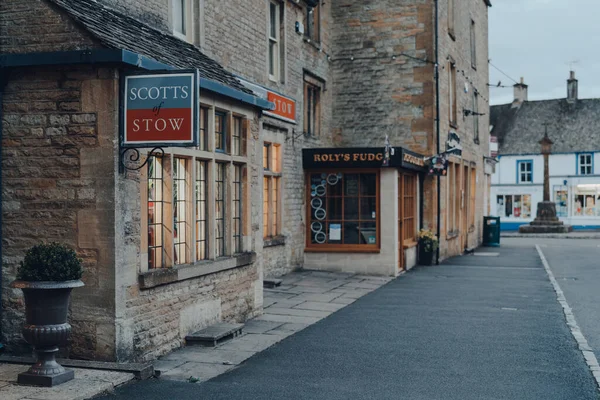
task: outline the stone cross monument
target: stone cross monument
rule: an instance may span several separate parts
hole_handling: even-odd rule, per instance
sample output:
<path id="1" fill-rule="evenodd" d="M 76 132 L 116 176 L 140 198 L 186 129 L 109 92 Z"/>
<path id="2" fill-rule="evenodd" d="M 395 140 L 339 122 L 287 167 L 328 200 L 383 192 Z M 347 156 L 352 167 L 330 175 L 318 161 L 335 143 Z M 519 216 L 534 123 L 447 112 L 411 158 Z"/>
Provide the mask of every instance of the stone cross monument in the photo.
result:
<path id="1" fill-rule="evenodd" d="M 544 160 L 544 172 L 543 195 L 543 201 L 538 203 L 536 217 L 529 225 L 523 225 L 519 227 L 519 233 L 567 233 L 572 231 L 572 227 L 561 222 L 556 215 L 556 210 L 555 203 L 550 200 L 549 169 L 549 156 L 551 153 L 551 148 L 553 143 L 549 137 L 547 131 L 548 123 L 544 123 L 545 129 L 545 135 L 539 143 L 541 146 L 541 150 Z"/>

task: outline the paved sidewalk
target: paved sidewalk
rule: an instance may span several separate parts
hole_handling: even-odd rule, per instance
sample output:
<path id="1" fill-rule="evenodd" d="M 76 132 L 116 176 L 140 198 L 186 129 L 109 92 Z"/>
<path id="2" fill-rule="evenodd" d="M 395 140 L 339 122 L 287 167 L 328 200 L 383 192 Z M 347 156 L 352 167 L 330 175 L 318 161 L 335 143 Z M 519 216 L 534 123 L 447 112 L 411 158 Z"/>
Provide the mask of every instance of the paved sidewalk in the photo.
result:
<path id="1" fill-rule="evenodd" d="M 0 363 L 0 400 L 81 400 L 86 399 L 104 392 L 111 392 L 116 387 L 134 379 L 134 375 L 129 373 L 86 369 L 72 368 L 75 373 L 75 377 L 72 381 L 50 388 L 45 388 L 30 386 L 18 385 L 16 384 L 18 374 L 27 370 L 30 366 L 17 364 Z"/>
<path id="2" fill-rule="evenodd" d="M 577 231 L 569 233 L 550 234 L 522 234 L 517 231 L 505 231 L 500 234 L 501 238 L 525 238 L 548 239 L 600 239 L 600 231 Z"/>
<path id="3" fill-rule="evenodd" d="M 389 282 L 392 278 L 375 277 L 350 274 L 313 271 L 303 271 L 289 274 L 284 277 L 281 286 L 264 290 L 264 314 L 247 322 L 243 330 L 243 335 L 215 347 L 205 347 L 194 345 L 177 350 L 155 362 L 155 370 L 160 371 L 160 379 L 202 382 L 229 371 L 249 358 L 284 339 L 325 318 L 370 292 Z"/>

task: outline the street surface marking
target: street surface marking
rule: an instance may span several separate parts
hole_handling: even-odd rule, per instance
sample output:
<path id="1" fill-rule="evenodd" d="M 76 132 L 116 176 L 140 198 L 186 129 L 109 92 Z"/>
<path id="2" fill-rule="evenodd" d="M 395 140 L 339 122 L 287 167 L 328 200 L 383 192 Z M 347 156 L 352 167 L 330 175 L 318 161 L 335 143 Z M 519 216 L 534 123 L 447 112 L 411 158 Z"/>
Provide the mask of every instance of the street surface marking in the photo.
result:
<path id="1" fill-rule="evenodd" d="M 596 382 L 598 389 L 600 389 L 600 366 L 596 357 L 579 327 L 576 321 L 572 310 L 568 304 L 563 292 L 554 276 L 544 255 L 539 245 L 535 246 L 546 271 L 557 295 L 557 299 L 563 308 L 567 323 L 573 336 L 577 342 L 588 366 L 589 367 Z"/>
<path id="2" fill-rule="evenodd" d="M 503 307 L 500 309 L 504 310 L 511 311 L 518 311 L 518 309 L 516 308 Z"/>
<path id="3" fill-rule="evenodd" d="M 476 252 L 475 251 L 474 256 L 491 256 L 495 257 L 499 256 L 500 253 L 494 253 L 490 252 L 486 253 L 482 252 Z"/>

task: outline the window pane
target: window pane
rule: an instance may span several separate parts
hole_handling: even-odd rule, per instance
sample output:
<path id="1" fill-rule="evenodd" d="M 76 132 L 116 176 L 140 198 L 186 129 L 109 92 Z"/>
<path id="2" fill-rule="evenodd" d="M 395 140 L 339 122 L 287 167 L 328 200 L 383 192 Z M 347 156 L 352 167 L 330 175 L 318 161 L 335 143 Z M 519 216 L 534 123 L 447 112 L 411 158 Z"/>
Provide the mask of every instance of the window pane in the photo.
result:
<path id="1" fill-rule="evenodd" d="M 266 143 L 263 146 L 263 169 L 265 170 L 269 170 L 270 165 L 269 164 L 269 156 L 270 144 Z"/>
<path id="2" fill-rule="evenodd" d="M 276 62 L 275 58 L 276 52 L 276 43 L 270 40 L 269 45 L 269 74 L 271 75 L 275 75 Z"/>
<path id="3" fill-rule="evenodd" d="M 269 226 L 268 222 L 269 210 L 269 178 L 264 176 L 263 181 L 263 236 L 266 237 L 270 236 Z"/>
<path id="4" fill-rule="evenodd" d="M 270 37 L 275 39 L 276 37 L 277 39 L 277 8 L 278 8 L 276 4 L 272 3 L 270 3 Z"/>
<path id="5" fill-rule="evenodd" d="M 234 165 L 234 172 L 233 183 L 234 189 L 232 205 L 233 211 L 233 228 L 234 248 L 236 253 L 239 253 L 243 251 L 242 240 L 242 167 L 238 165 Z"/>
<path id="6" fill-rule="evenodd" d="M 185 17 L 185 6 L 186 0 L 173 0 L 173 30 L 184 35 L 186 34 Z"/>
<path id="7" fill-rule="evenodd" d="M 196 184 L 195 188 L 196 192 L 196 256 L 197 260 L 203 260 L 207 258 L 207 225 L 206 221 L 207 211 L 207 161 L 196 161 Z"/>
<path id="8" fill-rule="evenodd" d="M 233 146 L 232 150 L 234 155 L 241 155 L 241 142 L 242 132 L 243 126 L 241 117 L 234 117 L 233 120 L 234 125 L 232 134 Z"/>
<path id="9" fill-rule="evenodd" d="M 344 196 L 350 196 L 354 197 L 359 195 L 359 174 L 344 174 L 344 179 L 343 181 L 345 190 L 344 191 Z"/>
<path id="10" fill-rule="evenodd" d="M 344 219 L 347 220 L 358 220 L 359 218 L 359 199 L 357 198 L 348 198 L 348 197 L 344 199 Z"/>
<path id="11" fill-rule="evenodd" d="M 225 151 L 226 145 L 226 114 L 219 112 L 215 112 L 215 149 L 219 151 Z"/>
<path id="12" fill-rule="evenodd" d="M 204 107 L 200 107 L 199 134 L 199 143 L 198 150 L 207 150 L 207 143 L 208 121 L 208 109 Z"/>
<path id="13" fill-rule="evenodd" d="M 226 173 L 225 172 L 226 164 L 217 164 L 216 169 L 215 192 L 215 254 L 217 258 L 225 255 L 225 177 Z"/>
<path id="14" fill-rule="evenodd" d="M 273 178 L 271 188 L 272 193 L 271 198 L 272 199 L 271 204 L 271 221 L 272 227 L 271 231 L 273 235 L 278 234 L 278 215 L 279 199 L 278 178 Z"/>
<path id="15" fill-rule="evenodd" d="M 376 217 L 376 206 L 377 200 L 375 197 L 371 197 L 367 198 L 364 197 L 360 199 L 360 220 L 374 220 Z"/>
<path id="16" fill-rule="evenodd" d="M 330 219 L 337 220 L 341 220 L 342 218 L 342 198 L 340 197 L 329 197 L 327 203 L 328 216 Z"/>
<path id="17" fill-rule="evenodd" d="M 187 168 L 187 160 L 180 158 L 174 158 L 173 169 L 173 222 L 174 264 L 183 264 L 188 262 L 187 251 L 187 217 L 186 213 L 187 193 L 187 182 L 186 178 Z"/>
<path id="18" fill-rule="evenodd" d="M 376 196 L 377 194 L 376 190 L 377 186 L 376 177 L 378 176 L 375 174 L 360 174 L 360 191 L 361 195 L 372 196 Z"/>
<path id="19" fill-rule="evenodd" d="M 360 237 L 359 224 L 358 222 L 345 222 L 343 225 L 343 244 L 357 244 L 361 243 Z"/>
<path id="20" fill-rule="evenodd" d="M 163 206 L 164 200 L 162 196 L 163 175 L 162 166 L 162 159 L 155 157 L 150 157 L 148 164 L 148 202 L 147 206 L 148 210 L 148 247 L 149 269 L 159 268 L 163 267 L 163 257 L 164 251 L 163 232 L 164 228 L 163 221 Z"/>
<path id="21" fill-rule="evenodd" d="M 360 225 L 360 244 L 376 244 L 377 233 L 376 224 L 371 222 L 366 223 L 362 222 Z"/>

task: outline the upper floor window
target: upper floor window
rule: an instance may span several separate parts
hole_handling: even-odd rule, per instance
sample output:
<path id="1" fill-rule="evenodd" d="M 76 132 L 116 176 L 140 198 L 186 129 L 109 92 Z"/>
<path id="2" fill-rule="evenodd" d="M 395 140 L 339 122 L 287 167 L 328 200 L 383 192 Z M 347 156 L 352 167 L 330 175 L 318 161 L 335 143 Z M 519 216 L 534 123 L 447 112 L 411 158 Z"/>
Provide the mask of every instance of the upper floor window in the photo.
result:
<path id="1" fill-rule="evenodd" d="M 192 4 L 191 0 L 171 0 L 172 22 L 173 34 L 178 37 L 189 42 L 193 42 L 192 27 Z"/>
<path id="2" fill-rule="evenodd" d="M 282 28 L 284 24 L 284 16 L 283 18 L 284 7 L 280 2 L 276 0 L 269 1 L 269 35 L 268 44 L 269 74 L 269 78 L 274 81 L 278 81 L 282 80 L 283 74 L 283 62 L 284 58 L 283 35 L 284 30 Z"/>
<path id="3" fill-rule="evenodd" d="M 321 103 L 321 96 L 323 83 L 317 79 L 316 79 L 311 76 L 305 75 L 304 80 L 304 132 L 310 136 L 318 136 L 320 131 Z"/>
<path id="4" fill-rule="evenodd" d="M 578 174 L 581 175 L 589 175 L 593 174 L 593 155 L 589 153 L 585 154 L 579 154 L 578 157 L 578 163 L 579 165 L 578 170 Z"/>
<path id="5" fill-rule="evenodd" d="M 533 183 L 533 161 L 529 160 L 524 161 L 517 161 L 517 169 L 518 183 Z"/>
<path id="6" fill-rule="evenodd" d="M 448 78 L 449 80 L 449 94 L 448 98 L 449 116 L 449 121 L 450 125 L 456 127 L 457 123 L 457 98 L 456 75 L 456 65 L 452 60 L 449 64 L 448 72 L 449 74 Z"/>
<path id="7" fill-rule="evenodd" d="M 475 21 L 471 19 L 470 30 L 470 36 L 471 58 L 471 62 L 472 68 L 476 69 L 477 65 L 476 48 L 476 28 Z"/>
<path id="8" fill-rule="evenodd" d="M 320 3 L 314 7 L 307 7 L 307 24 L 305 33 L 308 39 L 316 43 L 320 43 Z"/>
<path id="9" fill-rule="evenodd" d="M 478 97 L 478 92 L 474 90 L 473 91 L 473 98 L 472 96 L 473 102 L 472 106 L 473 116 L 474 141 L 477 144 L 479 144 L 479 116 L 478 101 L 479 101 Z"/>
<path id="10" fill-rule="evenodd" d="M 226 135 L 227 129 L 227 113 L 215 111 L 215 150 L 219 152 L 226 152 L 227 134 Z"/>
<path id="11" fill-rule="evenodd" d="M 455 12 L 454 1 L 456 0 L 448 0 L 448 32 L 450 36 L 454 39 L 455 39 Z"/>

